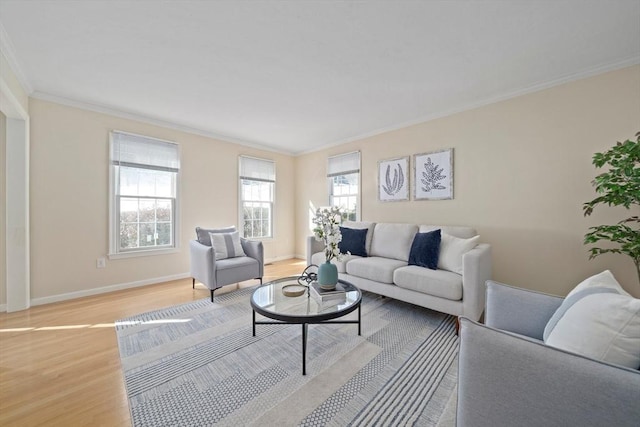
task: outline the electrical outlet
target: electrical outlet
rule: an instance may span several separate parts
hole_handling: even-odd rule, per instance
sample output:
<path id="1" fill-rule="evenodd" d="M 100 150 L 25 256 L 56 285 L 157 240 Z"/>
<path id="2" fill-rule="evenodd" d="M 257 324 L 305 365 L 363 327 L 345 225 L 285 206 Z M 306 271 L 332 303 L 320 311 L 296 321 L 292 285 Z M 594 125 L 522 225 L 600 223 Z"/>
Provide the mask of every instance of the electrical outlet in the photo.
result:
<path id="1" fill-rule="evenodd" d="M 106 259 L 103 257 L 99 257 L 101 258 L 97 258 L 96 263 L 96 268 L 105 268 L 106 266 Z"/>

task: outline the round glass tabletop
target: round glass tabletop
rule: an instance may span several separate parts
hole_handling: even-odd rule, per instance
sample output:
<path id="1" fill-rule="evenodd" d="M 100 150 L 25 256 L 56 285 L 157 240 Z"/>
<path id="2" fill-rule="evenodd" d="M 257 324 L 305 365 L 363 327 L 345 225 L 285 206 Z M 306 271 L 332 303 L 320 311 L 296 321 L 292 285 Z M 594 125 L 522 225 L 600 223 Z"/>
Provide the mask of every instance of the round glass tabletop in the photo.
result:
<path id="1" fill-rule="evenodd" d="M 323 302 L 319 302 L 311 296 L 308 288 L 299 296 L 285 296 L 282 289 L 293 290 L 298 289 L 292 285 L 301 286 L 298 282 L 298 275 L 274 280 L 264 284 L 256 289 L 251 298 L 251 305 L 256 312 L 273 319 L 291 322 L 312 322 L 333 319 L 344 315 L 356 309 L 361 301 L 361 291 L 350 283 L 340 280 L 338 288 L 344 289 L 345 293 Z"/>

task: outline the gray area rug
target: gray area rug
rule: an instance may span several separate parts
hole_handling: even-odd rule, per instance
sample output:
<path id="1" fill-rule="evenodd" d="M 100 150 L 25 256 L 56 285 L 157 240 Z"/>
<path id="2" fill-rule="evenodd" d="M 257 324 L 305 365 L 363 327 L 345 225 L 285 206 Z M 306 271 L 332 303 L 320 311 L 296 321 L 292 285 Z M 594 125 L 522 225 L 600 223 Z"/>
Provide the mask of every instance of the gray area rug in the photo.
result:
<path id="1" fill-rule="evenodd" d="M 253 289 L 248 288 L 217 296 L 215 304 L 205 299 L 123 319 L 115 324 L 133 426 L 206 426 L 210 425 L 301 426 L 441 426 L 454 424 L 458 342 L 454 317 L 391 299 L 364 292 L 362 306 L 362 336 L 357 336 L 357 325 L 309 325 L 307 354 L 307 375 L 303 376 L 301 370 L 301 325 L 257 325 L 256 337 L 252 336 L 251 309 L 249 299 Z M 355 317 L 357 312 L 345 317 Z"/>

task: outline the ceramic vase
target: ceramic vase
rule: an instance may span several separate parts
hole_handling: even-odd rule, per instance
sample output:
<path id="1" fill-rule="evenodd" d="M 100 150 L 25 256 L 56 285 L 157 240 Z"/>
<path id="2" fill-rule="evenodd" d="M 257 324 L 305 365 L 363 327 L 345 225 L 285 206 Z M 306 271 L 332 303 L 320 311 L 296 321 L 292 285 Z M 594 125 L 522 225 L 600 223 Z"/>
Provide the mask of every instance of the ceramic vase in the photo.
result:
<path id="1" fill-rule="evenodd" d="M 334 289 L 338 281 L 338 277 L 337 266 L 330 262 L 326 262 L 318 267 L 317 280 L 321 288 L 326 289 Z"/>

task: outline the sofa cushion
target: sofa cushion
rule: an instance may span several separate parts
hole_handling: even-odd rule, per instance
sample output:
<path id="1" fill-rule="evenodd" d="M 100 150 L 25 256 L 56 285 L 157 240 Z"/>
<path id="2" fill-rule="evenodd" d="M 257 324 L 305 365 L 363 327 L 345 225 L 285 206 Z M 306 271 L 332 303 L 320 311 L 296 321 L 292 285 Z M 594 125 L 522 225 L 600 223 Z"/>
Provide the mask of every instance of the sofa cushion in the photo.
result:
<path id="1" fill-rule="evenodd" d="M 237 257 L 246 256 L 240 242 L 239 232 L 235 231 L 231 233 L 209 233 L 210 235 L 211 245 L 215 251 L 215 256 L 216 260 L 220 260 Z"/>
<path id="2" fill-rule="evenodd" d="M 440 229 L 441 233 L 460 238 L 467 239 L 475 236 L 478 234 L 475 229 L 471 227 L 461 226 L 449 226 L 427 225 L 420 225 L 419 230 L 420 233 L 428 232 L 433 230 Z"/>
<path id="3" fill-rule="evenodd" d="M 201 244 L 208 246 L 211 246 L 211 241 L 209 233 L 228 233 L 236 231 L 235 226 L 230 226 L 222 228 L 214 229 L 205 229 L 200 227 L 196 227 L 197 241 Z"/>
<path id="4" fill-rule="evenodd" d="M 389 284 L 393 284 L 393 274 L 396 269 L 407 265 L 406 261 L 402 261 L 388 258 L 374 257 L 370 257 L 366 258 L 359 258 L 351 260 L 346 264 L 346 272 L 351 275 L 383 283 Z"/>
<path id="5" fill-rule="evenodd" d="M 355 255 L 365 257 L 367 256 L 366 245 L 366 238 L 368 233 L 368 229 L 354 229 L 346 227 L 340 227 L 341 235 L 341 240 L 338 244 L 341 253 L 346 254 L 348 251 L 351 255 Z"/>
<path id="6" fill-rule="evenodd" d="M 440 229 L 424 233 L 416 233 L 410 251 L 408 264 L 428 268 L 433 270 L 437 269 L 441 237 L 441 232 Z"/>
<path id="7" fill-rule="evenodd" d="M 354 255 L 343 255 L 340 261 L 334 258 L 331 262 L 336 265 L 339 273 L 346 273 L 346 265 L 350 260 L 361 258 L 361 257 Z M 327 261 L 326 260 L 324 252 L 318 252 L 311 255 L 311 263 L 319 266 L 319 265 L 323 263 Z"/>
<path id="8" fill-rule="evenodd" d="M 372 240 L 371 250 L 369 253 L 370 256 L 389 258 L 404 261 L 408 261 L 410 250 L 414 237 L 418 230 L 418 226 L 411 224 L 377 223 L 375 227 Z"/>
<path id="9" fill-rule="evenodd" d="M 640 299 L 635 299 L 623 290 L 610 272 L 607 270 L 583 281 L 572 290 L 548 322 L 544 332 L 544 340 L 547 345 L 634 369 L 640 368 Z"/>
<path id="10" fill-rule="evenodd" d="M 348 221 L 343 221 L 342 226 L 347 228 L 356 229 L 366 229 L 368 230 L 365 243 L 365 248 L 367 255 L 371 255 L 371 244 L 376 223 L 372 222 L 362 221 L 350 221 L 346 220 Z"/>
<path id="11" fill-rule="evenodd" d="M 462 299 L 462 276 L 458 274 L 443 270 L 433 270 L 421 267 L 410 265 L 411 266 L 402 267 L 395 270 L 393 276 L 394 283 L 399 287 L 451 300 L 458 301 Z"/>
<path id="12" fill-rule="evenodd" d="M 442 232 L 441 238 L 440 251 L 438 262 L 438 268 L 460 274 L 463 274 L 463 264 L 462 259 L 464 254 L 477 246 L 479 240 L 479 236 L 475 236 L 471 238 L 467 239 L 458 238 Z"/>

